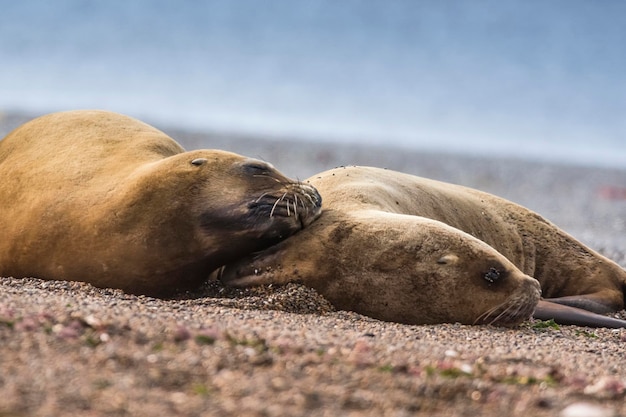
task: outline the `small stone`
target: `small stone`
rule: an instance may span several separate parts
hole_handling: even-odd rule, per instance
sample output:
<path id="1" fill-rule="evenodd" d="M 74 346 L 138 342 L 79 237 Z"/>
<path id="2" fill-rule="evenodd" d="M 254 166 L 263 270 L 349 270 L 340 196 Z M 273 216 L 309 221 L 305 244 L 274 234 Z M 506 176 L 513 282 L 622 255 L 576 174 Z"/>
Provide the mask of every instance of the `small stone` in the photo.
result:
<path id="1" fill-rule="evenodd" d="M 16 329 L 26 331 L 31 331 L 35 330 L 39 327 L 37 322 L 32 318 L 30 317 L 26 317 L 15 325 Z M 0 322 L 2 321 L 0 318 Z"/>
<path id="2" fill-rule="evenodd" d="M 467 363 L 464 363 L 459 366 L 459 370 L 464 373 L 470 375 L 471 375 L 473 371 L 473 367 L 472 365 Z"/>
<path id="3" fill-rule="evenodd" d="M 594 404 L 579 402 L 570 405 L 563 409 L 559 415 L 561 417 L 611 417 L 614 415 L 612 411 L 608 409 Z"/>
<path id="4" fill-rule="evenodd" d="M 56 327 L 52 329 L 57 335 L 57 336 L 63 339 L 67 339 L 76 338 L 80 336 L 80 334 L 76 328 L 72 326 L 66 326 L 60 325 L 60 327 L 54 326 Z"/>
<path id="5" fill-rule="evenodd" d="M 175 342 L 182 342 L 191 338 L 191 334 L 189 330 L 185 327 L 181 325 L 176 328 L 173 333 L 173 337 Z"/>
<path id="6" fill-rule="evenodd" d="M 588 395 L 593 395 L 597 397 L 604 398 L 613 398 L 619 396 L 623 394 L 626 388 L 624 382 L 620 380 L 613 377 L 603 377 L 598 381 L 594 384 L 586 387 L 583 392 Z"/>
<path id="7" fill-rule="evenodd" d="M 91 314 L 89 315 L 88 315 L 83 319 L 86 325 L 87 324 L 89 327 L 94 328 L 98 328 L 102 326 L 102 321 L 95 317 L 95 316 Z"/>
<path id="8" fill-rule="evenodd" d="M 459 356 L 459 353 L 457 351 L 449 349 L 445 351 L 445 356 L 448 357 L 454 358 Z"/>

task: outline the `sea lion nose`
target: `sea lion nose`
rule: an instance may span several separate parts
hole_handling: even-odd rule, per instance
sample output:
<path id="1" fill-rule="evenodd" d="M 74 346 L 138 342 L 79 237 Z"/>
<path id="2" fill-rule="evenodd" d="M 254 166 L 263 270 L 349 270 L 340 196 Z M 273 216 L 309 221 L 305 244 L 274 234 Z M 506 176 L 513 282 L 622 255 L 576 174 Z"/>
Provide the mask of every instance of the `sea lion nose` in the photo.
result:
<path id="1" fill-rule="evenodd" d="M 314 221 L 320 216 L 322 209 L 322 198 L 317 189 L 310 185 L 306 184 L 300 184 L 299 190 L 300 198 L 307 203 L 305 211 L 300 213 L 300 220 L 302 227 L 306 227 Z"/>
<path id="2" fill-rule="evenodd" d="M 529 276 L 525 274 L 525 278 L 521 286 L 525 292 L 528 292 L 534 299 L 535 297 L 538 301 L 541 296 L 541 285 L 536 279 Z"/>

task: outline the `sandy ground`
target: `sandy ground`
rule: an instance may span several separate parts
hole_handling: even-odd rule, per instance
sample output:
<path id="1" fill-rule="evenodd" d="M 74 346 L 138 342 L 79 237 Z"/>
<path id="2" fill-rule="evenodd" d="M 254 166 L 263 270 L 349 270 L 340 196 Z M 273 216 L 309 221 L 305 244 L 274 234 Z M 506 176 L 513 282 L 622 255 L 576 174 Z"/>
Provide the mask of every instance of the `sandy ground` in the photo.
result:
<path id="1" fill-rule="evenodd" d="M 86 284 L 0 277 L 0 416 L 152 416 L 156 415 L 321 416 L 412 416 L 626 416 L 626 330 L 591 329 L 573 326 L 546 326 L 542 323 L 527 323 L 515 329 L 458 325 L 412 326 L 381 322 L 349 312 L 336 311 L 314 291 L 295 284 L 238 291 L 210 284 L 194 293 L 168 300 L 128 295 L 116 290 L 94 288 Z M 508 198 L 538 211 L 591 246 L 626 266 L 626 201 L 619 190 L 626 185 L 626 171 L 588 168 L 505 159 L 314 144 L 303 144 L 279 138 L 254 138 L 179 131 L 163 128 L 188 148 L 211 147 L 226 149 L 266 159 L 290 176 L 305 178 L 318 171 L 340 165 L 361 164 L 381 166 L 479 188 Z M 0 137 L 24 120 L 23 116 L 0 113 Z"/>

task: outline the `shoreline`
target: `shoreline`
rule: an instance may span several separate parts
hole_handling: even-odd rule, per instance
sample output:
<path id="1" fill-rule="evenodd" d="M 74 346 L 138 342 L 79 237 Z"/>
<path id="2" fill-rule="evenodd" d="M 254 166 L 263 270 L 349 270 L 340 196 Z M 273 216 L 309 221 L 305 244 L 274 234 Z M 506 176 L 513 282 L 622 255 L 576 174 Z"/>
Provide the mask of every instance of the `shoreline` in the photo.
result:
<path id="1" fill-rule="evenodd" d="M 389 144 L 388 146 L 380 144 L 360 143 L 356 141 L 335 141 L 327 139 L 319 140 L 313 137 L 264 134 L 256 134 L 208 129 L 186 128 L 180 124 L 160 123 L 158 119 L 147 119 L 138 119 L 161 130 L 179 142 L 185 149 L 190 150 L 210 146 L 214 148 L 227 150 L 248 155 L 260 151 L 270 155 L 258 155 L 262 159 L 272 155 L 277 147 L 287 147 L 302 146 L 304 150 L 313 154 L 314 158 L 306 160 L 305 166 L 311 166 L 293 174 L 305 174 L 309 176 L 323 169 L 328 169 L 341 165 L 346 156 L 349 162 L 343 162 L 343 165 L 371 165 L 376 163 L 381 167 L 398 170 L 417 175 L 420 168 L 413 167 L 410 161 L 414 158 L 431 170 L 435 169 L 427 162 L 436 159 L 448 158 L 461 161 L 476 161 L 482 164 L 506 165 L 511 164 L 549 165 L 558 168 L 588 171 L 603 171 L 611 175 L 626 174 L 626 166 L 622 167 L 555 159 L 551 157 L 537 158 L 526 156 L 505 155 L 496 153 L 492 154 L 465 153 L 454 150 L 446 151 L 430 148 L 414 148 L 404 145 Z M 0 140 L 13 129 L 30 120 L 50 112 L 41 113 L 0 108 Z M 301 165 L 287 161 L 280 161 L 288 166 L 302 167 Z"/>

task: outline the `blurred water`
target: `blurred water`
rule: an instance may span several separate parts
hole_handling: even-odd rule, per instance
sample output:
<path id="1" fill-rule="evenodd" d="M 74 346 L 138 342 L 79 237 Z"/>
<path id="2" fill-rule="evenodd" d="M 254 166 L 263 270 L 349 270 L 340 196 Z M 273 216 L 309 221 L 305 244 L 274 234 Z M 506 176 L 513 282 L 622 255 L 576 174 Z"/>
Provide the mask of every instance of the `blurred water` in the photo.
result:
<path id="1" fill-rule="evenodd" d="M 626 2 L 593 2 L 581 0 L 521 1 L 481 0 L 470 1 L 362 0 L 228 0 L 220 1 L 92 0 L 0 0 L 0 109 L 42 112 L 76 108 L 104 108 L 130 114 L 156 124 L 320 140 L 384 144 L 421 149 L 450 150 L 496 156 L 503 154 L 545 158 L 560 161 L 626 167 L 626 24 Z"/>

